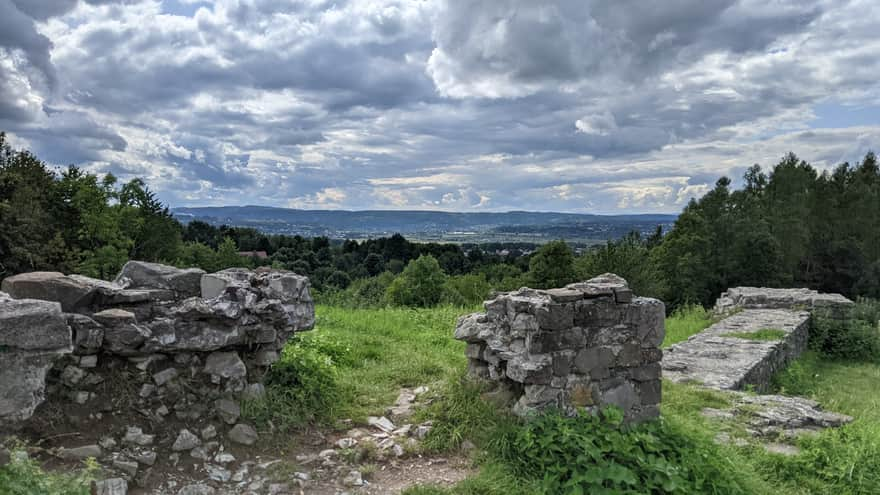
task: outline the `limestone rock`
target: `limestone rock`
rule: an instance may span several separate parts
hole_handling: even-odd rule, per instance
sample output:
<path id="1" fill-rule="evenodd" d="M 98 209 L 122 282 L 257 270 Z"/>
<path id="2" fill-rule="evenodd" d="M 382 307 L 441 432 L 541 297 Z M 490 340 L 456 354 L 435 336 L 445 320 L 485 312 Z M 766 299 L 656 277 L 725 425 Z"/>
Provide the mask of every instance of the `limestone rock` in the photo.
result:
<path id="1" fill-rule="evenodd" d="M 174 291 L 181 297 L 192 297 L 200 294 L 200 278 L 205 274 L 204 270 L 195 268 L 181 269 L 165 265 L 140 261 L 129 261 L 124 266 L 114 282 L 125 288 L 165 289 Z"/>
<path id="2" fill-rule="evenodd" d="M 29 299 L 14 300 L 4 293 L 0 293 L 0 347 L 28 351 L 61 350 L 69 352 L 72 344 L 72 335 L 66 319 L 61 312 L 60 303 Z"/>
<path id="3" fill-rule="evenodd" d="M 45 381 L 47 373 L 57 359 L 72 351 L 72 335 L 59 303 L 27 299 L 17 300 L 10 298 L 7 294 L 0 292 L 0 360 L 3 364 L 0 368 L 0 426 L 12 426 L 31 417 L 35 409 L 45 399 Z"/>
<path id="4" fill-rule="evenodd" d="M 93 493 L 96 495 L 128 495 L 128 484 L 123 478 L 111 478 L 95 482 Z"/>
<path id="5" fill-rule="evenodd" d="M 123 442 L 143 446 L 148 446 L 153 444 L 155 436 L 150 434 L 144 434 L 141 428 L 137 427 L 128 427 L 123 438 Z"/>
<path id="6" fill-rule="evenodd" d="M 236 423 L 241 414 L 241 410 L 239 404 L 229 399 L 222 398 L 215 401 L 215 409 L 219 417 L 228 424 L 232 425 Z"/>
<path id="7" fill-rule="evenodd" d="M 7 293 L 15 299 L 36 299 L 46 301 L 58 302 L 64 312 L 72 312 L 78 309 L 89 305 L 94 291 L 93 287 L 68 277 L 61 273 L 55 272 L 31 272 L 20 274 L 5 278 L 2 283 L 2 291 Z"/>
<path id="8" fill-rule="evenodd" d="M 176 452 L 190 450 L 201 445 L 201 440 L 193 433 L 186 429 L 181 429 L 175 441 L 172 446 L 172 450 Z"/>
<path id="9" fill-rule="evenodd" d="M 240 444 L 249 446 L 255 444 L 258 438 L 258 434 L 254 428 L 246 424 L 238 423 L 228 432 L 228 437 L 233 441 Z"/>
<path id="10" fill-rule="evenodd" d="M 58 456 L 66 460 L 83 460 L 90 457 L 95 458 L 99 458 L 102 454 L 102 450 L 100 446 L 96 444 L 92 444 L 73 448 L 64 448 L 59 451 Z"/>
<path id="11" fill-rule="evenodd" d="M 227 352 L 216 352 L 209 354 L 205 362 L 204 372 L 224 378 L 241 378 L 245 377 L 247 373 L 247 369 L 237 353 L 233 351 Z"/>

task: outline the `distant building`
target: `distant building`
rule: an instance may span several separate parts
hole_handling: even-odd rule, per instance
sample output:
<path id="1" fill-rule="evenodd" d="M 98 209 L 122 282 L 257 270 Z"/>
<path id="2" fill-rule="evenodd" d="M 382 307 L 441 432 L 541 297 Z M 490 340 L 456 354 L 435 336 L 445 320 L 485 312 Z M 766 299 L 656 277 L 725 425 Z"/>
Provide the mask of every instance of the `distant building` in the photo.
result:
<path id="1" fill-rule="evenodd" d="M 254 257 L 260 259 L 268 259 L 268 255 L 266 251 L 242 251 L 237 254 L 245 257 Z"/>

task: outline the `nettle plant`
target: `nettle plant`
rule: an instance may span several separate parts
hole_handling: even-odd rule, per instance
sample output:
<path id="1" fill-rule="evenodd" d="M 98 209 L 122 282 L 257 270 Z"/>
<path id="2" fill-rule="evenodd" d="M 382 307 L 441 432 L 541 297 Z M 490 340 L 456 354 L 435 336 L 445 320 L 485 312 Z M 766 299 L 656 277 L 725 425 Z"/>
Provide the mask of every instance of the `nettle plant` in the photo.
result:
<path id="1" fill-rule="evenodd" d="M 743 493 L 743 488 L 719 462 L 723 457 L 711 440 L 695 436 L 681 427 L 658 421 L 631 427 L 622 424 L 623 414 L 619 409 L 609 408 L 598 414 L 582 414 L 576 418 L 569 418 L 557 413 L 549 413 L 534 418 L 524 424 L 512 427 L 494 441 L 490 449 L 522 478 L 539 480 L 543 493 L 551 494 L 732 493 Z"/>

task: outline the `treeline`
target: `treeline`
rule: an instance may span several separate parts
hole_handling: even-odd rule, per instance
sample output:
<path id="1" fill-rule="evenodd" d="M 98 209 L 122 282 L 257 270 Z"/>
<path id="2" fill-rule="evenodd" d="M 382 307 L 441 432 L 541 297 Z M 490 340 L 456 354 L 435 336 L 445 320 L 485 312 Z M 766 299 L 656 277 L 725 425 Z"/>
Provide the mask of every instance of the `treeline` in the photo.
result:
<path id="1" fill-rule="evenodd" d="M 790 287 L 805 286 L 852 296 L 880 297 L 880 173 L 872 152 L 856 165 L 845 163 L 823 174 L 790 153 L 766 174 L 757 164 L 745 173 L 743 189 L 732 191 L 730 179 L 721 178 L 712 191 L 688 204 L 667 236 L 660 229 L 646 238 L 635 232 L 576 256 L 567 242 L 551 242 L 533 252 L 528 245 L 464 245 L 410 242 L 400 235 L 358 242 L 264 234 L 252 228 L 217 226 L 195 221 L 183 226 L 139 179 L 120 184 L 111 174 L 99 177 L 72 166 L 60 171 L 52 170 L 29 152 L 12 149 L 0 132 L 0 278 L 24 271 L 51 270 L 111 279 L 129 258 L 216 271 L 227 267 L 268 265 L 308 275 L 325 300 L 344 305 L 430 305 L 438 303 L 475 304 L 493 290 L 511 290 L 525 285 L 538 288 L 555 287 L 610 271 L 627 278 L 637 293 L 660 297 L 672 308 L 687 303 L 711 304 L 726 287 L 745 285 Z"/>

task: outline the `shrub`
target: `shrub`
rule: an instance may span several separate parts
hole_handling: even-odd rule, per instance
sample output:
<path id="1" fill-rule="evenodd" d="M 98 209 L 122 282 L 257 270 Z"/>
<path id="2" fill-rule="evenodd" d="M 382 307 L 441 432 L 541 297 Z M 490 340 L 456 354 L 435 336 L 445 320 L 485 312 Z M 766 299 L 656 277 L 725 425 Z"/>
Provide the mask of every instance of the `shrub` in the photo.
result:
<path id="1" fill-rule="evenodd" d="M 880 302 L 873 300 L 862 299 L 857 302 L 854 307 L 848 310 L 845 319 L 835 318 L 830 314 L 817 311 L 813 316 L 810 338 L 810 347 L 832 358 L 866 360 L 873 360 L 880 359 L 880 308 Z"/>
<path id="2" fill-rule="evenodd" d="M 710 438 L 701 436 L 671 422 L 650 422 L 629 429 L 621 425 L 622 414 L 617 409 L 610 408 L 597 415 L 584 413 L 575 418 L 568 418 L 554 412 L 538 416 L 523 425 L 510 428 L 496 436 L 489 449 L 523 478 L 540 480 L 542 494 L 570 494 L 719 493 L 749 493 L 751 489 L 742 481 Z"/>
<path id="3" fill-rule="evenodd" d="M 349 288 L 345 294 L 348 299 L 347 304 L 360 308 L 381 307 L 386 305 L 386 292 L 394 279 L 394 275 L 389 272 L 384 272 L 375 277 L 356 280 Z"/>
<path id="4" fill-rule="evenodd" d="M 446 276 L 435 258 L 429 255 L 422 255 L 418 259 L 410 261 L 401 274 L 391 283 L 386 292 L 389 302 L 396 305 L 414 307 L 431 307 L 439 303 L 443 294 L 443 287 L 446 280 Z"/>
<path id="5" fill-rule="evenodd" d="M 482 303 L 488 296 L 491 289 L 490 285 L 482 274 L 469 274 L 449 277 L 444 284 L 442 302 L 456 306 L 473 306 Z"/>
<path id="6" fill-rule="evenodd" d="M 338 384 L 336 364 L 345 360 L 351 350 L 337 341 L 326 338 L 305 339 L 297 337 L 285 347 L 279 360 L 273 364 L 265 378 L 266 394 L 263 399 L 244 402 L 244 414 L 260 422 L 272 421 L 273 425 L 285 428 L 310 423 L 326 423 L 334 418 L 334 413 L 342 399 L 341 389 Z"/>
<path id="7" fill-rule="evenodd" d="M 98 470 L 98 464 L 92 460 L 87 460 L 84 469 L 77 473 L 73 474 L 45 472 L 38 463 L 28 457 L 24 448 L 13 448 L 8 465 L 0 466 L 0 492 L 4 495 L 30 495 L 34 494 L 49 495 L 89 495 L 90 491 L 90 484 Z"/>
<path id="8" fill-rule="evenodd" d="M 533 287 L 543 289 L 561 287 L 575 281 L 576 277 L 574 265 L 574 255 L 568 244 L 562 240 L 557 240 L 541 246 L 530 260 L 528 278 Z"/>

